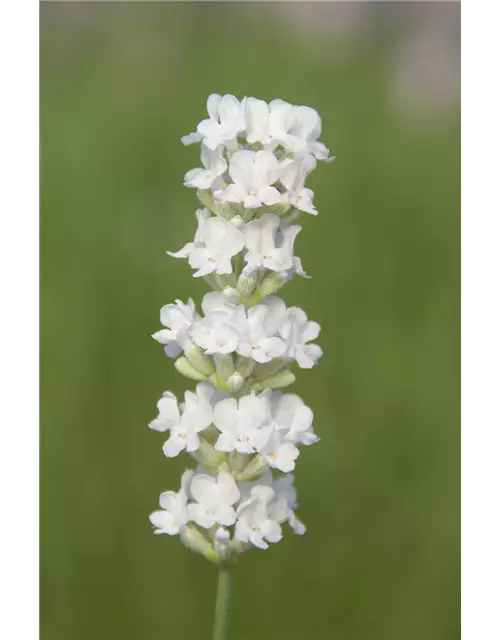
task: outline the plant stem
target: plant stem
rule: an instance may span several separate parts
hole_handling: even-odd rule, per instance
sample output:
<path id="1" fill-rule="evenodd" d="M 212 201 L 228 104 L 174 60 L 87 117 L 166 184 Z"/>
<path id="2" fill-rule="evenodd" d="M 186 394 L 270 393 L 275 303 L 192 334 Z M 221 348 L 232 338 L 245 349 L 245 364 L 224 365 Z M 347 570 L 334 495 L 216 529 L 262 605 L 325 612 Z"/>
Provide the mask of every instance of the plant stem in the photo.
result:
<path id="1" fill-rule="evenodd" d="M 218 570 L 218 581 L 215 610 L 215 617 L 213 635 L 213 640 L 227 640 L 228 636 L 228 631 L 230 604 L 231 580 L 231 567 L 227 565 L 221 564 Z"/>

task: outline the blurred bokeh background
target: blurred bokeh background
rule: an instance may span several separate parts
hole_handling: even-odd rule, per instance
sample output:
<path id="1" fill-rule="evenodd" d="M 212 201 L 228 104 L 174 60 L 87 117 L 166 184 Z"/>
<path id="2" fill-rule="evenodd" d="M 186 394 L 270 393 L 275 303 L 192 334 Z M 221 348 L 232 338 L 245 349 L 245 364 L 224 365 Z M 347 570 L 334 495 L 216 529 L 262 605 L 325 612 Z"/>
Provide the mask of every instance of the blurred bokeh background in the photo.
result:
<path id="1" fill-rule="evenodd" d="M 146 428 L 164 389 L 181 394 L 190 383 L 174 373 L 173 363 L 149 336 L 159 328 L 159 307 L 179 297 L 200 299 L 205 289 L 185 262 L 169 259 L 164 251 L 181 247 L 195 231 L 196 193 L 181 186 L 185 171 L 198 165 L 198 148 L 181 146 L 180 139 L 204 117 L 206 96 L 212 92 L 282 99 L 315 107 L 323 118 L 323 139 L 338 159 L 318 168 L 310 179 L 320 216 L 305 217 L 296 249 L 313 281 L 294 281 L 283 290 L 286 302 L 301 305 L 322 327 L 323 360 L 313 371 L 301 372 L 294 388 L 314 410 L 321 444 L 302 453 L 296 476 L 301 506 L 299 513 L 310 529 L 303 539 L 289 534 L 267 552 L 253 551 L 241 560 L 235 575 L 231 639 L 454 640 L 459 638 L 459 335 L 460 4 L 449 3 L 67 3 L 41 3 L 41 336 L 42 340 L 41 475 L 41 636 L 43 640 L 141 640 L 210 638 L 216 571 L 204 559 L 184 549 L 177 539 L 153 536 L 148 519 L 162 490 L 176 489 L 187 458 L 166 461 L 160 450 L 164 437 Z"/>

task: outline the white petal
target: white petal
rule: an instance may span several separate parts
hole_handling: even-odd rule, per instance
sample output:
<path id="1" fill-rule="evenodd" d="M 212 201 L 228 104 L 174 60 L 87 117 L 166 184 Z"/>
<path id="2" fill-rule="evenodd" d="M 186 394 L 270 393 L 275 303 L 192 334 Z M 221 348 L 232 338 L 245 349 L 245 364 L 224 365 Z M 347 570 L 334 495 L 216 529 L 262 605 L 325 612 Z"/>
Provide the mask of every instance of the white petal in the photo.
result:
<path id="1" fill-rule="evenodd" d="M 236 515 L 235 511 L 231 506 L 227 505 L 223 505 L 217 509 L 216 514 L 216 521 L 220 524 L 226 526 L 230 526 L 234 524 L 236 519 Z"/>
<path id="2" fill-rule="evenodd" d="M 219 435 L 219 436 L 215 444 L 214 448 L 218 451 L 230 452 L 234 450 L 235 440 L 230 434 L 223 433 Z"/>
<path id="3" fill-rule="evenodd" d="M 215 519 L 213 515 L 207 512 L 205 508 L 201 504 L 192 503 L 187 506 L 187 511 L 189 520 L 193 521 L 201 527 L 206 529 L 210 529 L 215 523 Z"/>
<path id="4" fill-rule="evenodd" d="M 235 153 L 230 160 L 229 169 L 229 173 L 232 179 L 235 183 L 240 184 L 247 192 L 249 187 L 252 183 L 254 171 L 254 165 L 255 153 L 248 150 L 243 150 Z"/>
<path id="5" fill-rule="evenodd" d="M 289 514 L 289 524 L 295 534 L 299 535 L 303 535 L 306 531 L 306 527 L 304 523 L 298 519 L 293 511 Z"/>
<path id="6" fill-rule="evenodd" d="M 237 432 L 238 416 L 237 401 L 232 398 L 228 398 L 217 403 L 214 409 L 213 417 L 213 421 L 216 427 L 222 432 L 227 432 L 235 436 Z"/>
<path id="7" fill-rule="evenodd" d="M 179 527 L 175 520 L 171 514 L 165 511 L 154 511 L 149 517 L 150 521 L 157 530 L 154 534 L 160 534 L 165 533 L 169 535 L 176 535 L 179 531 Z"/>
<path id="8" fill-rule="evenodd" d="M 164 455 L 169 458 L 176 457 L 185 447 L 185 441 L 179 438 L 172 434 L 169 439 L 164 443 L 163 448 Z"/>
<path id="9" fill-rule="evenodd" d="M 267 540 L 272 543 L 278 543 L 282 538 L 282 533 L 280 525 L 275 521 L 271 520 L 267 520 L 260 525 L 261 531 Z"/>
<path id="10" fill-rule="evenodd" d="M 219 111 L 219 107 L 221 102 L 221 96 L 215 93 L 214 94 L 210 94 L 207 100 L 207 111 L 211 119 L 218 120 Z"/>

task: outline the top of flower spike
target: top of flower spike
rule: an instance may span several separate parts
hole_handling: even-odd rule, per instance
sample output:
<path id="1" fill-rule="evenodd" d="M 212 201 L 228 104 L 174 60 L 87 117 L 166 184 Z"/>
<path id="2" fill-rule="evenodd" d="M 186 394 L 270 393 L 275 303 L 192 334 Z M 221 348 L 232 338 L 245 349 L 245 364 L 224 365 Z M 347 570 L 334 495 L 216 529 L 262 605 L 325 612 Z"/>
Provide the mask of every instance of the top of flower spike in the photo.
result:
<path id="1" fill-rule="evenodd" d="M 321 130 L 321 120 L 317 112 L 310 107 L 292 105 L 280 99 L 273 100 L 269 103 L 253 97 L 245 97 L 241 102 L 231 94 L 224 95 L 212 94 L 207 99 L 207 110 L 209 117 L 198 124 L 196 131 L 182 138 L 184 145 L 202 141 L 209 150 L 214 150 L 222 144 L 232 151 L 236 151 L 238 147 L 238 139 L 244 139 L 250 145 L 260 144 L 264 149 L 272 151 L 281 146 L 287 153 L 300 154 L 307 153 L 320 160 L 328 160 L 329 151 L 324 144 L 318 141 Z"/>

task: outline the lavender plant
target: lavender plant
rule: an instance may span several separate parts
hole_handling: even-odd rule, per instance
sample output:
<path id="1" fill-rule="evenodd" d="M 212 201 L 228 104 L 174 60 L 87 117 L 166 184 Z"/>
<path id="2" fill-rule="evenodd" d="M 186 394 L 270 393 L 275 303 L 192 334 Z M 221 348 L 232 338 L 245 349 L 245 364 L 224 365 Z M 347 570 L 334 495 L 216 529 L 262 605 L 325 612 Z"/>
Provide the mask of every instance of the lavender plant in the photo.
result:
<path id="1" fill-rule="evenodd" d="M 302 227 L 293 223 L 302 212 L 316 215 L 312 191 L 304 186 L 307 177 L 319 160 L 329 160 L 329 150 L 318 140 L 322 122 L 314 109 L 277 100 L 268 103 L 252 97 L 240 101 L 233 96 L 212 94 L 207 101 L 208 118 L 199 123 L 196 131 L 181 139 L 184 144 L 201 143 L 201 167 L 186 172 L 184 184 L 195 189 L 204 208 L 196 210 L 197 226 L 194 240 L 170 256 L 187 259 L 196 277 L 203 277 L 213 291 L 204 295 L 199 315 L 192 299 L 165 305 L 159 313 L 163 328 L 154 335 L 181 374 L 197 382 L 195 391 L 187 391 L 181 404 L 168 390 L 158 402 L 158 417 L 149 424 L 151 429 L 170 434 L 162 449 L 168 459 L 186 451 L 197 463 L 196 469 L 183 472 L 179 492 L 168 491 L 160 494 L 160 509 L 149 516 L 157 534 L 178 535 L 183 543 L 217 565 L 219 572 L 213 639 L 227 638 L 231 568 L 237 558 L 252 547 L 263 550 L 282 539 L 282 525 L 287 523 L 295 534 L 304 535 L 306 528 L 296 515 L 297 502 L 293 473 L 301 447 L 319 441 L 313 430 L 313 413 L 297 395 L 280 391 L 294 382 L 292 364 L 308 370 L 316 364 L 323 351 L 313 342 L 321 331 L 318 323 L 309 320 L 302 308 L 288 307 L 275 293 L 294 276 L 308 277 L 294 251 L 294 241 Z"/>

